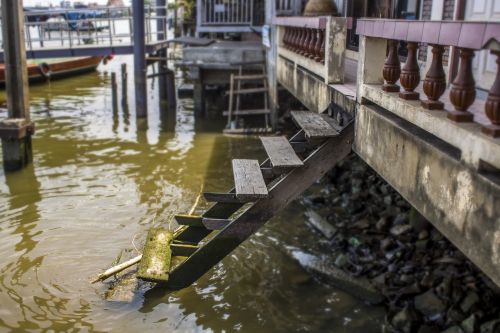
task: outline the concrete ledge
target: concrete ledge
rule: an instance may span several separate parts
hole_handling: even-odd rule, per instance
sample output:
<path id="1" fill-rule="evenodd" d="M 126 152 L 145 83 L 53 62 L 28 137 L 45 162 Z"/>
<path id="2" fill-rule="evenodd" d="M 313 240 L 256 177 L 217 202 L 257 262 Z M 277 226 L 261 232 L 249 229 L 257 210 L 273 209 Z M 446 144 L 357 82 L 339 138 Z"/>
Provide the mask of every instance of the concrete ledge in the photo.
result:
<path id="1" fill-rule="evenodd" d="M 430 111 L 421 107 L 419 101 L 408 101 L 398 98 L 398 93 L 389 93 L 382 91 L 381 86 L 364 84 L 361 88 L 363 97 L 368 100 L 390 111 L 396 115 L 414 124 L 429 133 L 447 142 L 457 148 L 461 151 L 461 159 L 474 168 L 479 168 L 481 160 L 500 170 L 500 138 L 495 139 L 487 136 L 481 133 L 481 125 L 474 123 L 456 123 L 449 120 L 445 111 Z"/>
<path id="2" fill-rule="evenodd" d="M 279 55 L 296 64 L 301 67 L 306 68 L 311 72 L 322 78 L 324 83 L 326 83 L 328 79 L 328 74 L 327 69 L 325 65 L 308 58 L 286 49 L 282 47 L 278 47 L 278 55 Z"/>
<path id="3" fill-rule="evenodd" d="M 305 106 L 310 110 L 314 112 L 322 112 L 330 105 L 330 95 L 328 87 L 321 79 L 307 71 L 296 66 L 296 64 L 281 57 L 278 57 L 277 66 L 277 80 L 287 89 Z"/>
<path id="4" fill-rule="evenodd" d="M 451 131 L 454 127 L 455 144 L 459 145 L 457 141 L 477 140 L 470 147 L 481 145 L 481 141 L 488 138 L 478 138 L 461 126 L 452 123 L 444 124 L 442 119 L 432 113 L 428 114 L 410 108 L 392 98 L 384 103 L 393 110 L 399 107 L 402 114 L 421 126 L 418 127 L 393 113 L 376 106 L 360 105 L 356 117 L 354 150 L 362 158 L 403 196 L 423 215 L 496 283 L 500 287 L 500 185 L 481 175 L 473 168 L 461 162 L 456 154 L 457 150 L 435 135 L 427 133 L 419 127 L 425 126 L 430 127 L 439 135 L 439 126 Z M 367 95 L 373 97 L 374 92 L 368 90 Z"/>

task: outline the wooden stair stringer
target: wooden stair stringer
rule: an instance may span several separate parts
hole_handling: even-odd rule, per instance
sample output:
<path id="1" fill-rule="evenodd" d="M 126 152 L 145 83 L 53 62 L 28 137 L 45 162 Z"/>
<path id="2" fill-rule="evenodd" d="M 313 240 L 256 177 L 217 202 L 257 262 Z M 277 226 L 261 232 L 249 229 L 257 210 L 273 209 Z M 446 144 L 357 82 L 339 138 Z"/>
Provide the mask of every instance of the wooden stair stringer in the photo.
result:
<path id="1" fill-rule="evenodd" d="M 268 198 L 257 201 L 204 244 L 183 262 L 171 270 L 167 286 L 171 289 L 179 289 L 189 286 L 230 253 L 278 212 L 292 201 L 335 165 L 349 155 L 354 137 L 354 126 L 351 122 L 337 136 L 329 138 L 317 148 L 303 161 L 304 167 L 294 169 L 285 176 L 270 185 Z M 205 213 L 227 213 L 232 210 L 231 215 L 239 209 L 228 209 L 217 212 L 215 208 L 221 203 L 217 203 Z M 241 208 L 244 204 L 234 203 L 228 204 L 223 205 L 233 205 Z M 217 218 L 228 218 L 228 216 L 210 216 Z"/>

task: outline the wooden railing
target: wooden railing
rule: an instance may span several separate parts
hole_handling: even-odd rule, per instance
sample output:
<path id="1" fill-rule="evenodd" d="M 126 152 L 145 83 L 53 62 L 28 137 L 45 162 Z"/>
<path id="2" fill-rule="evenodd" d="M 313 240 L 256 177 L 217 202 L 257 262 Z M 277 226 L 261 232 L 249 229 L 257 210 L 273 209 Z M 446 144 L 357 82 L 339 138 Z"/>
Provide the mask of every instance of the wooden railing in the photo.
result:
<path id="1" fill-rule="evenodd" d="M 425 96 L 421 101 L 421 106 L 426 109 L 433 110 L 442 110 L 445 106 L 441 99 L 447 87 L 446 77 L 443 62 L 443 54 L 446 46 L 452 46 L 459 49 L 459 64 L 457 74 L 453 81 L 449 93 L 449 99 L 454 109 L 447 112 L 447 118 L 455 122 L 473 122 L 473 115 L 469 110 L 476 98 L 476 86 L 473 73 L 473 67 L 472 63 L 475 50 L 489 49 L 497 58 L 498 67 L 495 81 L 489 91 L 485 106 L 485 112 L 492 125 L 483 125 L 482 132 L 493 137 L 500 137 L 500 23 L 492 22 L 472 22 L 408 21 L 382 19 L 358 19 L 356 33 L 366 37 L 382 38 L 387 40 L 387 57 L 381 70 L 385 81 L 381 89 L 387 92 L 400 92 L 399 82 L 403 89 L 399 94 L 399 98 L 407 100 L 420 100 L 420 94 L 415 91 L 421 80 L 419 65 L 417 61 L 417 51 L 420 43 L 428 43 L 432 49 L 432 59 L 427 71 L 423 77 L 423 91 Z M 405 41 L 408 56 L 406 62 L 402 68 L 398 54 L 399 41 Z"/>

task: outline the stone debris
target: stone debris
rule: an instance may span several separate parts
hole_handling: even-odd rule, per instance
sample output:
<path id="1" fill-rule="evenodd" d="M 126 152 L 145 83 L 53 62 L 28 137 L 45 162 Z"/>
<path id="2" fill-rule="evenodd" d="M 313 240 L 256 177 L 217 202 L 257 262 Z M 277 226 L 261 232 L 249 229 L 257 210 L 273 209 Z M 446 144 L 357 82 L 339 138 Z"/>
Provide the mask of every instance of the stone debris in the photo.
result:
<path id="1" fill-rule="evenodd" d="M 322 233 L 325 238 L 330 239 L 335 235 L 336 231 L 335 227 L 327 222 L 325 219 L 313 210 L 309 209 L 310 210 L 307 210 L 305 214 L 307 218 L 308 223 L 312 226 L 317 230 Z"/>
<path id="2" fill-rule="evenodd" d="M 383 296 L 383 301 L 387 308 L 387 332 L 395 332 L 500 333 L 500 290 L 436 229 L 415 210 L 396 192 L 364 163 L 354 156 L 332 170 L 322 183 L 322 195 L 305 196 L 303 202 L 311 211 L 318 212 L 321 218 L 313 218 L 330 224 L 335 232 L 321 232 L 326 236 L 324 253 L 302 264 L 309 272 L 355 295 L 359 288 L 343 285 L 347 281 L 363 281 L 363 286 L 369 286 L 370 293 Z"/>

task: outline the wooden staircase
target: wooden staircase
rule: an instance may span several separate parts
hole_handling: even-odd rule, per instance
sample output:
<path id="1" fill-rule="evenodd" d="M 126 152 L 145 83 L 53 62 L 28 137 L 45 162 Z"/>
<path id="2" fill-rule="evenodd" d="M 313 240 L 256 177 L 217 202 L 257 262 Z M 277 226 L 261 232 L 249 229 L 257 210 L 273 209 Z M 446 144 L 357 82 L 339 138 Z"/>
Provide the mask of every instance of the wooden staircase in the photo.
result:
<path id="1" fill-rule="evenodd" d="M 171 245 L 172 257 L 172 265 L 166 285 L 171 289 L 179 289 L 190 285 L 220 261 L 282 209 L 351 152 L 351 147 L 354 136 L 353 124 L 349 123 L 342 128 L 335 124 L 333 120 L 327 116 L 305 111 L 292 111 L 292 116 L 300 131 L 289 140 L 282 136 L 260 138 L 269 158 L 259 165 L 257 160 L 233 159 L 233 170 L 235 187 L 227 193 L 204 193 L 205 199 L 216 203 L 201 216 L 181 215 L 176 216 L 177 222 L 184 227 L 177 233 Z"/>
<path id="2" fill-rule="evenodd" d="M 266 66 L 264 62 L 255 63 L 240 63 L 239 68 L 238 75 L 231 74 L 230 79 L 230 90 L 228 91 L 229 99 L 229 106 L 228 110 L 223 112 L 223 115 L 228 117 L 227 125 L 223 132 L 227 134 L 238 134 L 271 133 L 272 129 L 269 124 L 271 111 L 269 105 L 269 88 L 267 78 Z M 241 109 L 241 95 L 262 95 L 263 104 L 262 108 L 256 109 Z M 241 116 L 257 116 L 264 115 L 264 127 L 238 127 L 238 118 Z M 244 65 L 258 66 L 261 70 L 261 74 L 244 74 Z M 244 82 L 249 83 L 258 83 L 257 87 L 253 86 L 248 88 L 243 88 Z"/>

